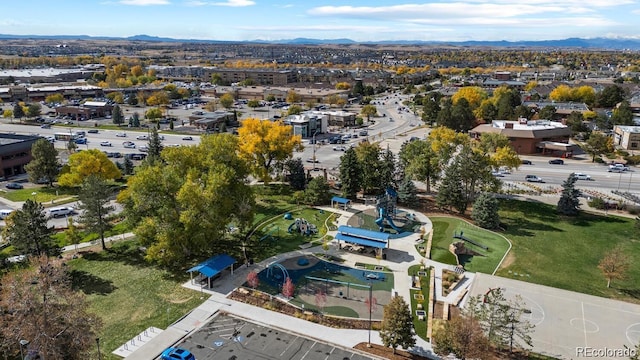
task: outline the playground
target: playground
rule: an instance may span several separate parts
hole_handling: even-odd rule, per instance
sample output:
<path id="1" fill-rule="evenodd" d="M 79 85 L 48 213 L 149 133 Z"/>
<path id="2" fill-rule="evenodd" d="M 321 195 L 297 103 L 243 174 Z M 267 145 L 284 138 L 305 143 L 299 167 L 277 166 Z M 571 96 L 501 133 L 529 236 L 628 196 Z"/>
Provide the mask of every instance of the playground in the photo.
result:
<path id="1" fill-rule="evenodd" d="M 452 243 L 457 250 L 459 262 L 467 271 L 493 274 L 509 248 L 509 242 L 498 234 L 491 232 L 468 223 L 461 219 L 445 217 L 432 217 L 433 225 L 433 235 L 431 251 L 431 260 L 453 265 L 457 265 L 456 258 L 452 251 Z"/>
<path id="2" fill-rule="evenodd" d="M 259 290 L 275 295 L 281 293 L 282 286 L 287 278 L 291 279 L 295 286 L 295 294 L 290 303 L 305 309 L 319 311 L 332 315 L 359 318 L 369 318 L 369 302 L 370 290 L 374 305 L 372 309 L 372 316 L 376 319 L 382 319 L 382 307 L 390 301 L 394 280 L 393 274 L 385 272 L 352 268 L 324 261 L 312 256 L 297 256 L 270 265 L 259 273 L 258 277 L 260 281 Z"/>
<path id="3" fill-rule="evenodd" d="M 422 224 L 416 220 L 413 214 L 399 210 L 396 205 L 397 203 L 397 194 L 395 190 L 391 188 L 387 188 L 384 194 L 379 195 L 376 199 L 376 204 L 375 208 L 365 210 L 354 215 L 348 221 L 349 226 L 375 231 L 385 232 L 399 235 L 408 232 L 417 232 Z"/>

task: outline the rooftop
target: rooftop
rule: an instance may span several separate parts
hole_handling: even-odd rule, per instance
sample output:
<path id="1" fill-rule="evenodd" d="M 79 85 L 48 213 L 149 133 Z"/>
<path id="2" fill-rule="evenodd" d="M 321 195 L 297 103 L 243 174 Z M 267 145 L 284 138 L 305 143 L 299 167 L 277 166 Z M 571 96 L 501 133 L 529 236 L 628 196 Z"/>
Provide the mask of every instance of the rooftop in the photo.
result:
<path id="1" fill-rule="evenodd" d="M 559 122 L 548 120 L 529 120 L 525 122 L 518 121 L 500 120 L 494 120 L 490 125 L 494 128 L 506 129 L 508 125 L 506 124 L 512 124 L 514 130 L 542 130 L 547 129 L 566 128 L 567 126 Z"/>

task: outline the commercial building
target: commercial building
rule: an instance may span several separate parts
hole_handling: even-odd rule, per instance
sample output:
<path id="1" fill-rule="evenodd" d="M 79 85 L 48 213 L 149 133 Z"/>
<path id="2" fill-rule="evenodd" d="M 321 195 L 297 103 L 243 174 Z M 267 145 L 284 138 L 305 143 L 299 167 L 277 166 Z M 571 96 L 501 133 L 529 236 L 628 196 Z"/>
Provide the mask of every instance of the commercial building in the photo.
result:
<path id="1" fill-rule="evenodd" d="M 640 126 L 624 126 L 618 125 L 614 127 L 614 144 L 626 150 L 636 150 L 640 149 Z"/>
<path id="2" fill-rule="evenodd" d="M 0 178 L 6 178 L 25 173 L 24 166 L 32 160 L 31 149 L 32 145 L 41 137 L 35 136 L 20 135 L 4 133 L 0 133 Z"/>
<path id="3" fill-rule="evenodd" d="M 521 119 L 517 121 L 495 120 L 490 124 L 483 124 L 476 127 L 470 131 L 470 135 L 478 140 L 483 133 L 495 133 L 502 134 L 508 137 L 511 145 L 516 152 L 522 155 L 539 153 L 560 156 L 570 157 L 578 149 L 577 145 L 569 144 L 569 140 L 571 135 L 571 129 L 562 123 L 548 120 L 531 120 Z"/>
<path id="4" fill-rule="evenodd" d="M 301 135 L 302 138 L 306 138 L 313 137 L 314 134 L 326 133 L 329 117 L 328 115 L 316 112 L 306 112 L 299 115 L 291 115 L 284 119 L 284 123 L 292 126 L 294 135 Z"/>

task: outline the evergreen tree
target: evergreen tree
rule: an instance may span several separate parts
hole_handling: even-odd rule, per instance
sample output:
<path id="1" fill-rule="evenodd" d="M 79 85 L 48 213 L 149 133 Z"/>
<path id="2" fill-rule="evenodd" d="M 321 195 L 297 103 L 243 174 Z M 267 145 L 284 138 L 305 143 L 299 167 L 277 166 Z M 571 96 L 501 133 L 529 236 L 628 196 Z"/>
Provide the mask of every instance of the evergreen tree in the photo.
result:
<path id="1" fill-rule="evenodd" d="M 553 119 L 556 112 L 556 107 L 552 105 L 547 105 L 540 110 L 538 115 L 539 119 L 551 120 Z"/>
<path id="2" fill-rule="evenodd" d="M 571 173 L 567 179 L 563 182 L 562 187 L 562 193 L 557 205 L 557 210 L 560 214 L 570 216 L 574 216 L 578 214 L 580 205 L 579 197 L 580 191 L 574 187 L 577 180 L 577 178 L 574 173 Z"/>
<path id="3" fill-rule="evenodd" d="M 360 144 L 355 150 L 362 174 L 361 181 L 361 188 L 365 194 L 375 193 L 379 188 L 382 182 L 381 177 L 382 175 L 380 171 L 381 165 L 381 160 L 380 156 L 381 150 L 378 143 L 365 142 Z"/>
<path id="4" fill-rule="evenodd" d="M 408 206 L 413 207 L 417 205 L 418 201 L 417 193 L 417 189 L 414 183 L 410 178 L 406 177 L 400 183 L 398 191 L 398 200 L 399 202 Z"/>
<path id="5" fill-rule="evenodd" d="M 495 197 L 488 193 L 481 193 L 476 199 L 474 203 L 471 216 L 478 226 L 488 229 L 496 229 L 500 224 L 500 218 L 498 213 L 499 207 L 499 202 Z"/>
<path id="6" fill-rule="evenodd" d="M 51 186 L 59 172 L 59 163 L 57 159 L 58 154 L 52 143 L 45 139 L 39 139 L 32 145 L 32 159 L 25 167 L 31 182 L 36 183 L 44 179 L 49 186 Z"/>
<path id="7" fill-rule="evenodd" d="M 617 109 L 614 110 L 611 118 L 611 122 L 615 125 L 633 125 L 633 114 L 629 102 L 625 100 L 621 102 Z"/>
<path id="8" fill-rule="evenodd" d="M 314 205 L 325 205 L 329 203 L 331 196 L 330 187 L 326 180 L 323 176 L 319 176 L 312 179 L 307 186 L 307 188 L 304 192 L 304 199 L 307 204 Z"/>
<path id="9" fill-rule="evenodd" d="M 384 346 L 388 347 L 392 347 L 394 355 L 398 346 L 407 349 L 415 345 L 415 340 L 413 330 L 413 321 L 410 308 L 401 296 L 394 296 L 389 303 L 384 308 L 384 313 L 380 333 L 380 337 Z"/>
<path id="10" fill-rule="evenodd" d="M 13 108 L 13 117 L 21 120 L 25 115 L 25 113 L 23 107 L 18 103 L 16 103 Z"/>
<path id="11" fill-rule="evenodd" d="M 596 107 L 613 108 L 619 103 L 623 101 L 626 95 L 625 90 L 621 87 L 617 85 L 606 86 L 606 88 L 600 92 L 596 94 Z"/>
<path id="12" fill-rule="evenodd" d="M 348 198 L 355 199 L 361 188 L 362 182 L 362 174 L 361 167 L 354 149 L 349 147 L 341 158 L 339 169 L 340 171 L 340 178 L 342 185 L 341 189 L 343 197 Z"/>
<path id="13" fill-rule="evenodd" d="M 148 143 L 148 150 L 147 157 L 144 161 L 148 164 L 151 164 L 161 160 L 161 156 L 162 146 L 160 137 L 157 130 L 155 126 L 150 128 L 150 133 Z"/>
<path id="14" fill-rule="evenodd" d="M 113 210 L 113 206 L 108 205 L 111 192 L 106 181 L 96 175 L 91 175 L 84 180 L 79 194 L 80 208 L 84 210 L 81 216 L 81 221 L 87 229 L 96 232 L 100 235 L 102 249 L 106 251 L 106 246 L 104 238 L 104 234 L 111 226 L 107 219 L 108 213 Z"/>
<path id="15" fill-rule="evenodd" d="M 455 130 L 455 125 L 453 122 L 452 114 L 452 110 L 453 104 L 450 98 L 445 98 L 442 102 L 442 107 L 438 113 L 437 120 L 437 124 L 440 126 L 444 126 Z"/>
<path id="16" fill-rule="evenodd" d="M 291 187 L 295 190 L 304 190 L 306 186 L 306 176 L 302 159 L 298 158 L 293 159 L 289 159 L 285 165 L 288 172 L 288 181 Z"/>
<path id="17" fill-rule="evenodd" d="M 119 105 L 116 104 L 113 108 L 112 111 L 112 123 L 119 126 L 124 123 L 124 118 L 123 113 Z"/>
<path id="18" fill-rule="evenodd" d="M 132 126 L 138 128 L 136 127 L 140 127 L 140 116 L 138 112 L 134 112 L 132 116 Z"/>
<path id="19" fill-rule="evenodd" d="M 466 209 L 466 204 L 463 186 L 461 180 L 461 170 L 457 161 L 445 168 L 444 176 L 440 184 L 436 198 L 436 204 L 441 208 L 456 208 L 460 213 L 464 213 Z"/>
<path id="20" fill-rule="evenodd" d="M 453 126 L 452 129 L 462 132 L 466 132 L 471 129 L 472 129 L 475 123 L 475 117 L 468 101 L 464 98 L 460 98 L 452 108 L 451 114 Z"/>
<path id="21" fill-rule="evenodd" d="M 134 172 L 134 165 L 132 161 L 129 157 L 125 157 L 124 162 L 123 160 L 122 170 L 124 175 L 132 175 Z"/>
<path id="22" fill-rule="evenodd" d="M 391 150 L 387 146 L 387 149 L 382 152 L 381 156 L 380 165 L 378 171 L 378 178 L 380 182 L 379 189 L 385 189 L 389 187 L 397 188 L 396 183 L 396 177 L 397 177 L 395 156 Z"/>
<path id="23" fill-rule="evenodd" d="M 514 108 L 511 104 L 509 97 L 503 96 L 498 100 L 497 107 L 497 118 L 501 120 L 508 120 L 513 119 L 515 115 Z"/>
<path id="24" fill-rule="evenodd" d="M 59 254 L 60 250 L 56 245 L 52 236 L 54 229 L 47 226 L 47 219 L 42 204 L 29 199 L 24 202 L 22 207 L 11 214 L 6 220 L 6 225 L 3 231 L 3 237 L 14 247 L 15 251 L 21 254 L 41 255 L 45 254 L 51 256 Z"/>
<path id="25" fill-rule="evenodd" d="M 423 100 L 423 107 L 422 120 L 426 123 L 430 125 L 437 121 L 440 108 L 439 101 L 439 97 L 435 96 L 426 96 Z"/>

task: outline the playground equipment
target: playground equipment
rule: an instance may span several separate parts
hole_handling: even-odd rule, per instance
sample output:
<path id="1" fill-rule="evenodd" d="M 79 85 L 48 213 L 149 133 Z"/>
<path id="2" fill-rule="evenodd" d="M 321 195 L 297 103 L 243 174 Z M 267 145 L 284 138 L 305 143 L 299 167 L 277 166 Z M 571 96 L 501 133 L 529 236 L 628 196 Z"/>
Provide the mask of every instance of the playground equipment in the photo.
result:
<path id="1" fill-rule="evenodd" d="M 376 203 L 376 209 L 379 215 L 379 216 L 374 222 L 378 225 L 381 232 L 384 232 L 384 222 L 386 219 L 387 222 L 396 232 L 401 233 L 402 229 L 398 228 L 393 222 L 392 217 L 396 212 L 397 193 L 392 187 L 387 187 L 386 192 L 382 195 L 377 198 Z"/>
<path id="2" fill-rule="evenodd" d="M 310 235 L 317 234 L 318 230 L 316 226 L 303 218 L 296 218 L 294 222 L 288 227 L 288 233 L 292 233 L 294 230 L 304 235 Z"/>
<path id="3" fill-rule="evenodd" d="M 265 240 L 275 241 L 277 238 L 273 236 L 273 233 L 277 231 L 279 237 L 279 227 L 277 226 L 273 226 L 265 235 L 261 237 L 258 241 L 261 242 Z"/>
<path id="4" fill-rule="evenodd" d="M 290 276 L 286 268 L 282 265 L 279 263 L 275 262 L 267 266 L 267 278 L 275 280 L 279 283 L 284 283 Z M 274 273 L 274 269 L 276 270 L 280 270 L 280 273 Z"/>
<path id="5" fill-rule="evenodd" d="M 472 240 L 468 238 L 463 235 L 463 231 L 461 231 L 458 235 L 455 231 L 453 237 L 453 238 L 460 239 L 470 243 L 481 248 L 485 250 L 489 250 L 489 247 L 481 244 Z"/>

